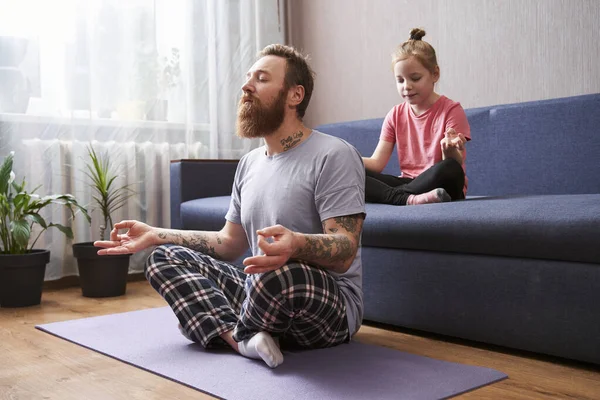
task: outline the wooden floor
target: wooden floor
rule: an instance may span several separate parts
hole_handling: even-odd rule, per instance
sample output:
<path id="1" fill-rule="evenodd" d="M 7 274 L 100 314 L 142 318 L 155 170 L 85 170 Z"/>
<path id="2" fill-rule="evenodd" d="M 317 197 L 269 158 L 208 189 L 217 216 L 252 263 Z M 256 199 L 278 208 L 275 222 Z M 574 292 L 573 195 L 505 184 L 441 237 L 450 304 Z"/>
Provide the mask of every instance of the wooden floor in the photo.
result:
<path id="1" fill-rule="evenodd" d="M 0 309 L 0 399 L 20 400 L 25 399 L 89 400 L 126 399 L 209 399 L 202 393 L 34 329 L 37 324 L 164 306 L 164 302 L 144 281 L 129 283 L 127 295 L 117 298 L 97 300 L 82 297 L 78 288 L 44 291 L 41 306 L 19 309 Z M 508 379 L 463 395 L 459 399 L 600 399 L 600 368 L 587 365 L 488 348 L 462 342 L 446 342 L 438 338 L 421 336 L 364 325 L 356 337 L 358 341 L 381 345 L 437 359 L 497 369 L 509 375 Z"/>

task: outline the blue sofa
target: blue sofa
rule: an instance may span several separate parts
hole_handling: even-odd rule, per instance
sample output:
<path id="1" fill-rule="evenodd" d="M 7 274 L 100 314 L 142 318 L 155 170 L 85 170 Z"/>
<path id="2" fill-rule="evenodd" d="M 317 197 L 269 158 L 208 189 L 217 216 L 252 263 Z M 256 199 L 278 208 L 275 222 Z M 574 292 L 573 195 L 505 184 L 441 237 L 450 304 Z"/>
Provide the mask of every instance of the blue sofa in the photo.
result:
<path id="1" fill-rule="evenodd" d="M 362 239 L 364 275 L 365 320 L 593 363 L 600 364 L 600 94 L 467 109 L 473 140 L 467 144 L 468 197 L 464 201 L 408 207 L 368 204 Z M 219 230 L 223 225 L 237 161 L 231 160 L 178 160 L 171 163 L 171 215 L 173 228 Z M 376 146 L 383 118 L 321 125 L 317 130 L 346 139 L 365 155 L 370 155 Z M 398 174 L 397 160 L 392 159 L 384 172 Z"/>

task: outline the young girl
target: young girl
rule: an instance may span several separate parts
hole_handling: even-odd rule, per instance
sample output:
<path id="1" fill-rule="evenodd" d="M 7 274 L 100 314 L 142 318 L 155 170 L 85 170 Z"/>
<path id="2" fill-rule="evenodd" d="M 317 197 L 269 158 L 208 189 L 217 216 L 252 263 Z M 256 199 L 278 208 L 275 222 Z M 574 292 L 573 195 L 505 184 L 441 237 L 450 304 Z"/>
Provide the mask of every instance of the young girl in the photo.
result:
<path id="1" fill-rule="evenodd" d="M 435 51 L 431 45 L 421 39 L 425 35 L 425 31 L 420 29 L 411 29 L 409 40 L 399 46 L 394 53 L 392 62 L 398 93 L 405 101 L 394 107 L 387 115 L 383 124 L 379 142 L 372 156 L 363 158 L 366 170 L 366 202 L 400 205 L 414 205 L 464 199 L 467 188 L 467 179 L 465 175 L 465 163 L 466 153 L 464 145 L 470 138 L 470 128 L 464 111 L 460 104 L 436 93 L 434 87 L 440 76 L 440 70 L 437 63 Z M 400 177 L 380 173 L 387 164 L 395 146 L 397 151 L 401 172 Z"/>

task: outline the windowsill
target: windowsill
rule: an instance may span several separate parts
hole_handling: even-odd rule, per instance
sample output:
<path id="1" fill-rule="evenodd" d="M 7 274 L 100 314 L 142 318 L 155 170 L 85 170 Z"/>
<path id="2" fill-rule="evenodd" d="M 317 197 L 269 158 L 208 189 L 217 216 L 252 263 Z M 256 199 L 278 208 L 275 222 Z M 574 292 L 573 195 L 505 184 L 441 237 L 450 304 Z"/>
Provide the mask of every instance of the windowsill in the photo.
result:
<path id="1" fill-rule="evenodd" d="M 65 125 L 94 126 L 101 127 L 138 128 L 154 130 L 184 130 L 191 127 L 195 131 L 208 131 L 211 126 L 207 123 L 199 123 L 189 124 L 177 122 L 142 120 L 127 120 L 96 118 L 68 117 L 56 116 L 44 116 L 15 113 L 0 113 L 0 122 L 12 122 L 23 123 Z"/>

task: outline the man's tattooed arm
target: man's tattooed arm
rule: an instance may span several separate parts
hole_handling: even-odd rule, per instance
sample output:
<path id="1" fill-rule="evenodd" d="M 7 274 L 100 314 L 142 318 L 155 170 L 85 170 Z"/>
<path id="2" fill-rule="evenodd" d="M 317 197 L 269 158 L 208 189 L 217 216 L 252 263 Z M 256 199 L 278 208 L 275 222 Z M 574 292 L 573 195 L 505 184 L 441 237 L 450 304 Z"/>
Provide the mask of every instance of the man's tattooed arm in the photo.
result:
<path id="1" fill-rule="evenodd" d="M 170 231 L 166 230 L 159 233 L 159 238 L 166 240 L 171 243 L 180 245 L 205 254 L 218 259 L 223 259 L 222 255 L 214 248 L 223 242 L 219 237 L 217 232 L 197 232 L 175 231 Z"/>
<path id="2" fill-rule="evenodd" d="M 339 273 L 346 272 L 352 263 L 358 249 L 364 217 L 364 213 L 352 215 L 332 218 L 324 221 L 323 226 L 324 234 L 305 234 L 301 235 L 301 242 L 299 248 L 294 254 L 292 258 L 303 260 L 312 263 Z"/>
<path id="3" fill-rule="evenodd" d="M 240 225 L 232 224 L 228 222 L 224 228 L 219 232 L 197 231 L 173 230 L 163 229 L 158 232 L 158 236 L 163 243 L 169 243 L 183 246 L 210 256 L 217 259 L 227 261 L 234 260 L 244 253 L 248 246 L 244 231 Z"/>

